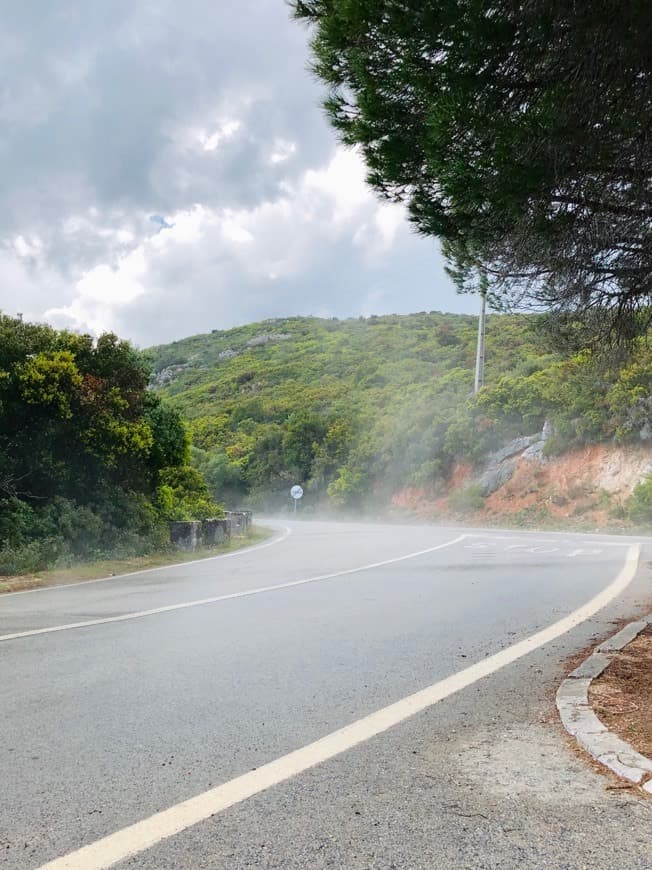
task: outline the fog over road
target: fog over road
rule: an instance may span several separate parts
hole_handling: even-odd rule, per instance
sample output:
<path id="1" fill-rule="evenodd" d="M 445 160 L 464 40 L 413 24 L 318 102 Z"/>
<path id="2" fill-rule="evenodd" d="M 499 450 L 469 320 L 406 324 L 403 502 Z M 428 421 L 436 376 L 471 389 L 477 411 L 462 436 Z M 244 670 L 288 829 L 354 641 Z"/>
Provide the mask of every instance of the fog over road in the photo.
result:
<path id="1" fill-rule="evenodd" d="M 564 659 L 609 630 L 612 620 L 637 613 L 651 602 L 650 541 L 609 537 L 378 524 L 282 521 L 268 544 L 208 560 L 102 581 L 0 596 L 0 868 L 66 867 L 211 868 L 494 868 L 529 867 L 652 868 L 652 803 L 616 790 L 571 749 L 555 718 L 553 695 L 565 672 Z"/>

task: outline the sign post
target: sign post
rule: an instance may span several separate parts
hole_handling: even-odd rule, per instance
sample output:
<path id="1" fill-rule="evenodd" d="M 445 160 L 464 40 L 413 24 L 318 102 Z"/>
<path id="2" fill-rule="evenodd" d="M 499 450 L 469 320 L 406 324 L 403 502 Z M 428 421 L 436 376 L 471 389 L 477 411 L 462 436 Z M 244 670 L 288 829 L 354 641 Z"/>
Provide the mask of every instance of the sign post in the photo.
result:
<path id="1" fill-rule="evenodd" d="M 302 498 L 303 494 L 303 488 L 299 485 L 294 485 L 291 489 L 290 494 L 294 501 L 294 513 L 296 516 L 297 509 L 297 505 L 298 501 Z"/>

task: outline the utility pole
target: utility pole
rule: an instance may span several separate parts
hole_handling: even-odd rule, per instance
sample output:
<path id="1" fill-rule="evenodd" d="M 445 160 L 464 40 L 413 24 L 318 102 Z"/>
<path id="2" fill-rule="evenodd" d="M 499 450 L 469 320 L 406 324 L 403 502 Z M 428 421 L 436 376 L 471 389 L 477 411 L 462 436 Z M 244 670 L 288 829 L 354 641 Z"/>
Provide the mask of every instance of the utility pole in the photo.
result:
<path id="1" fill-rule="evenodd" d="M 486 308 L 486 280 L 482 282 L 481 293 L 481 307 L 479 319 L 475 376 L 474 391 L 475 395 L 483 385 L 484 381 L 485 349 Z"/>

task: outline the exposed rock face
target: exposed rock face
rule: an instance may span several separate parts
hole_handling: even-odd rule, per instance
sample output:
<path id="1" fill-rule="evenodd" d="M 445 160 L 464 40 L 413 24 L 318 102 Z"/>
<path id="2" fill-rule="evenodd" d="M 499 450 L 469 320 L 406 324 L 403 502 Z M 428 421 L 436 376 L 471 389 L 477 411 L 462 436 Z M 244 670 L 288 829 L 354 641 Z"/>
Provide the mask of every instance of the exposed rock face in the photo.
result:
<path id="1" fill-rule="evenodd" d="M 508 460 L 491 466 L 484 471 L 478 481 L 481 491 L 482 496 L 485 497 L 494 492 L 510 480 L 513 475 L 516 465 L 515 460 Z"/>
<path id="2" fill-rule="evenodd" d="M 488 463 L 485 469 L 479 478 L 478 483 L 483 497 L 490 495 L 510 480 L 513 475 L 516 465 L 516 457 L 524 456 L 536 446 L 545 444 L 542 432 L 528 436 L 524 436 L 514 439 L 502 448 L 489 456 Z"/>
<path id="3" fill-rule="evenodd" d="M 502 462 L 507 458 L 521 454 L 525 450 L 540 439 L 542 436 L 538 434 L 525 436 L 514 439 L 504 447 L 489 456 L 489 464 L 498 464 Z"/>
<path id="4" fill-rule="evenodd" d="M 150 384 L 151 383 L 152 388 L 160 388 L 170 383 L 183 371 L 188 367 L 189 363 L 182 363 L 184 364 L 179 364 L 168 366 L 152 376 Z"/>
<path id="5" fill-rule="evenodd" d="M 551 427 L 547 425 L 536 441 L 519 454 L 510 456 L 474 475 L 471 465 L 459 463 L 453 471 L 445 494 L 438 498 L 424 488 L 406 487 L 394 495 L 392 502 L 394 506 L 425 518 L 440 517 L 458 513 L 457 509 L 451 507 L 450 496 L 472 483 L 479 487 L 484 495 L 484 505 L 481 510 L 473 512 L 479 520 L 507 520 L 518 515 L 520 524 L 533 516 L 546 517 L 553 522 L 568 524 L 569 529 L 576 521 L 585 527 L 590 522 L 597 529 L 609 526 L 625 529 L 629 526 L 622 512 L 637 485 L 652 477 L 652 445 L 648 443 L 623 445 L 608 443 L 594 444 L 537 460 L 536 452 L 551 434 Z"/>
<path id="6" fill-rule="evenodd" d="M 622 448 L 617 448 L 612 450 L 602 458 L 594 472 L 596 485 L 610 494 L 624 494 L 629 495 L 637 484 L 643 482 L 652 475 L 652 457 L 644 449 L 640 452 L 628 451 Z"/>
<path id="7" fill-rule="evenodd" d="M 544 450 L 546 443 L 552 434 L 552 427 L 549 421 L 545 421 L 543 429 L 540 438 L 536 441 L 522 453 L 522 458 L 532 461 L 543 463 L 546 461 Z"/>

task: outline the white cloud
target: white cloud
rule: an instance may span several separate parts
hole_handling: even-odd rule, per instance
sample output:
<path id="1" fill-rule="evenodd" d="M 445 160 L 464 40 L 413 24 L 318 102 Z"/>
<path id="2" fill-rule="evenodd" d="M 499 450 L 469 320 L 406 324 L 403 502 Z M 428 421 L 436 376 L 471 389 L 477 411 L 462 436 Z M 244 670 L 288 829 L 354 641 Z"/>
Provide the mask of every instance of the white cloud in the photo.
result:
<path id="1" fill-rule="evenodd" d="M 39 257 L 42 251 L 42 243 L 38 238 L 34 237 L 27 238 L 22 235 L 17 235 L 13 240 L 13 246 L 17 256 L 21 259 L 30 259 L 34 260 Z"/>
<path id="2" fill-rule="evenodd" d="M 96 334 L 112 329 L 116 319 L 116 313 L 145 294 L 147 290 L 143 282 L 146 270 L 145 248 L 141 246 L 121 259 L 117 268 L 112 268 L 106 265 L 99 265 L 88 271 L 77 283 L 73 300 L 68 305 L 47 309 L 44 314 L 47 320 L 59 325 Z"/>
<path id="3" fill-rule="evenodd" d="M 307 70 L 307 33 L 289 18 L 287 7 L 278 0 L 239 0 L 237 14 L 230 2 L 156 0 L 147 3 L 62 0 L 44 5 L 36 28 L 29 5 L 17 8 L 0 35 L 0 50 L 8 59 L 1 104 L 4 205 L 0 217 L 0 309 L 96 332 L 110 328 L 143 344 L 262 317 L 318 312 L 341 316 L 376 310 L 464 308 L 444 274 L 436 246 L 411 234 L 401 206 L 379 203 L 366 184 L 364 167 L 357 152 L 339 147 L 319 108 L 321 90 Z M 170 227 L 153 224 L 150 215 L 162 215 Z"/>
<path id="4" fill-rule="evenodd" d="M 237 120 L 225 120 L 211 133 L 202 130 L 196 137 L 203 150 L 208 152 L 215 151 L 223 141 L 231 139 L 241 129 L 241 122 Z"/>
<path id="5" fill-rule="evenodd" d="M 308 194 L 317 194 L 333 203 L 333 218 L 336 223 L 346 222 L 363 205 L 373 201 L 373 196 L 364 179 L 364 166 L 356 151 L 339 147 L 334 156 L 326 167 L 315 170 L 310 170 L 304 175 L 303 186 Z"/>
<path id="6" fill-rule="evenodd" d="M 274 165 L 285 162 L 287 160 L 296 153 L 297 149 L 296 143 L 278 139 L 274 145 L 274 149 L 270 155 L 269 162 Z"/>

